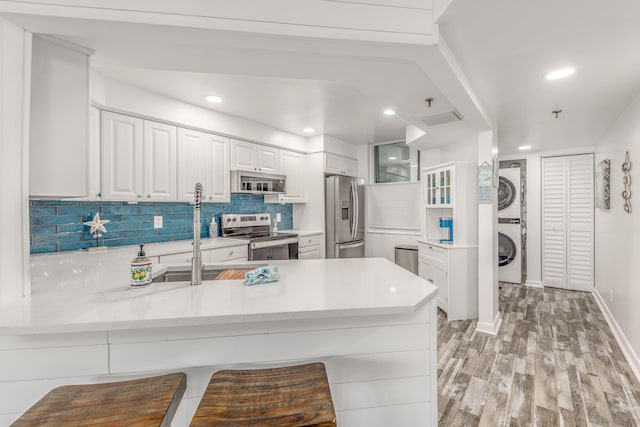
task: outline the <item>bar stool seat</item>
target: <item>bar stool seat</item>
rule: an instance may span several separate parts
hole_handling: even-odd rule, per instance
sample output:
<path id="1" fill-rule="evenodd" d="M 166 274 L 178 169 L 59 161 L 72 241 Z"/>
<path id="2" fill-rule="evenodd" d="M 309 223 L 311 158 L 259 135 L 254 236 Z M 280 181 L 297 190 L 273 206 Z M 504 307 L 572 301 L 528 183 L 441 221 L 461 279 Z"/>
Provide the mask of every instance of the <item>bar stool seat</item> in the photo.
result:
<path id="1" fill-rule="evenodd" d="M 197 410 L 191 422 L 191 427 L 204 426 L 276 426 L 299 427 L 304 426 L 329 427 L 336 426 L 336 419 L 324 363 L 311 363 L 302 365 L 278 368 L 247 370 L 225 370 L 214 373 L 209 383 Z"/>
<path id="2" fill-rule="evenodd" d="M 173 373 L 160 376 L 134 380 L 96 384 L 60 386 L 52 390 L 20 417 L 12 426 L 18 427 L 27 426 L 132 426 L 144 427 L 169 426 L 186 388 L 186 373 Z"/>

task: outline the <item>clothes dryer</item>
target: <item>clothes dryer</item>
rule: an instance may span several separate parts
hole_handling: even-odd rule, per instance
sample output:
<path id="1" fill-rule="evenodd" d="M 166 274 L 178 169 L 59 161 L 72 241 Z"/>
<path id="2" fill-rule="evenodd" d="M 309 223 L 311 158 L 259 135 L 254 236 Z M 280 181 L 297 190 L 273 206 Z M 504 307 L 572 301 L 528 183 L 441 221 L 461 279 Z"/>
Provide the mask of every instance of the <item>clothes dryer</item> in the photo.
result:
<path id="1" fill-rule="evenodd" d="M 514 168 L 507 168 L 499 170 L 498 206 L 498 218 L 514 218 L 521 219 L 521 178 L 520 167 Z"/>
<path id="2" fill-rule="evenodd" d="M 498 227 L 499 253 L 499 281 L 504 282 L 515 283 L 522 284 L 522 231 L 519 219 L 499 219 Z"/>

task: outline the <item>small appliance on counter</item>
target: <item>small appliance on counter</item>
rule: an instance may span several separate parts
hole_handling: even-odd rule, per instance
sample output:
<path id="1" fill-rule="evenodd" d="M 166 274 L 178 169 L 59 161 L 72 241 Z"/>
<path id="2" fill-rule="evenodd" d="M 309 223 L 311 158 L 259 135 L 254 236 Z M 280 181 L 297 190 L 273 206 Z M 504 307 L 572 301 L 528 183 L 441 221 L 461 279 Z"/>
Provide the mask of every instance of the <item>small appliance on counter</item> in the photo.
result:
<path id="1" fill-rule="evenodd" d="M 447 236 L 447 238 L 441 239 L 438 241 L 441 243 L 453 243 L 453 219 L 449 217 L 440 217 L 439 220 L 439 227 L 445 229 Z"/>

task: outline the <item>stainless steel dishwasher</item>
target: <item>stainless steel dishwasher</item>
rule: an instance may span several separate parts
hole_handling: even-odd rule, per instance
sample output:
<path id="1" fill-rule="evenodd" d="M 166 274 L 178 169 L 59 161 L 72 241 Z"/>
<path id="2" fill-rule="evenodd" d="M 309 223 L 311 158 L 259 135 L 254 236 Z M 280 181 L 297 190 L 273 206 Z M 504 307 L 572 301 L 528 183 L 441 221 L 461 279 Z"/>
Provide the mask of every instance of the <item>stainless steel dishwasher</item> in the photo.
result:
<path id="1" fill-rule="evenodd" d="M 417 245 L 400 245 L 395 247 L 395 263 L 398 265 L 415 274 L 418 275 L 418 249 Z"/>

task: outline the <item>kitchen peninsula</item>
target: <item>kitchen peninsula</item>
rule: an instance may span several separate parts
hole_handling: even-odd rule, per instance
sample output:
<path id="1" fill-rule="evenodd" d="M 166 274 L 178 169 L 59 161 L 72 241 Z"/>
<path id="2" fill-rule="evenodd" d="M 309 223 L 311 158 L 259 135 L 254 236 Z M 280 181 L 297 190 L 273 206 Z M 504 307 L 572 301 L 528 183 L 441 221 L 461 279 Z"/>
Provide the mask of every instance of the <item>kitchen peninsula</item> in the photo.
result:
<path id="1" fill-rule="evenodd" d="M 32 257 L 33 295 L 0 307 L 0 395 L 7 396 L 0 404 L 0 425 L 8 424 L 50 389 L 62 384 L 101 382 L 149 376 L 161 372 L 183 371 L 188 374 L 187 390 L 174 421 L 174 426 L 188 425 L 211 374 L 222 368 L 279 366 L 314 360 L 325 362 L 340 426 L 436 425 L 436 287 L 382 258 L 298 260 L 277 261 L 281 278 L 278 282 L 253 286 L 244 285 L 238 280 L 208 281 L 199 286 L 190 286 L 187 282 L 155 283 L 141 290 L 128 287 L 128 260 L 131 254 L 123 248 L 102 253 L 58 254 Z M 155 275 L 163 271 L 163 265 L 154 265 Z"/>

